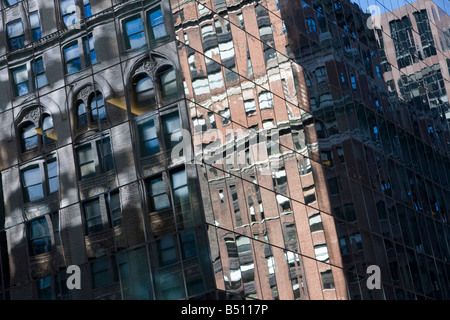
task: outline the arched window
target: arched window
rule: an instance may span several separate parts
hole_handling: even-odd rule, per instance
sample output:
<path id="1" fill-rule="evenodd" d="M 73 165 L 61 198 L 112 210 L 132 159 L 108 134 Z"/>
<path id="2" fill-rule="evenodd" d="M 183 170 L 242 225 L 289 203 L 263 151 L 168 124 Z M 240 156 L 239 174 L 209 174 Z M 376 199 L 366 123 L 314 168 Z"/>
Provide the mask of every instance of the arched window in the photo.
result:
<path id="1" fill-rule="evenodd" d="M 106 109 L 103 96 L 100 92 L 96 92 L 96 94 L 92 97 L 91 101 L 90 106 L 92 117 L 92 121 L 96 121 L 100 119 L 101 120 L 106 118 Z"/>
<path id="2" fill-rule="evenodd" d="M 54 131 L 54 126 L 52 117 L 49 115 L 44 115 L 42 122 L 42 132 L 44 145 L 52 143 L 56 141 L 56 135 Z"/>
<path id="3" fill-rule="evenodd" d="M 152 80 L 149 76 L 145 76 L 140 78 L 135 82 L 136 108 L 133 113 L 135 113 L 138 115 L 142 114 L 151 110 L 155 107 L 156 103 L 155 92 L 155 88 Z"/>
<path id="4" fill-rule="evenodd" d="M 82 102 L 81 101 L 78 105 L 78 128 L 81 128 L 87 125 L 88 122 L 86 108 L 85 104 Z"/>
<path id="5" fill-rule="evenodd" d="M 21 137 L 22 147 L 22 151 L 25 152 L 34 149 L 38 147 L 38 136 L 35 125 L 31 123 L 26 123 L 22 128 Z"/>
<path id="6" fill-rule="evenodd" d="M 178 90 L 176 74 L 175 68 L 171 67 L 167 68 L 166 68 L 159 73 L 159 80 L 160 78 L 162 96 L 164 103 L 168 103 L 172 102 L 177 98 L 178 94 Z"/>

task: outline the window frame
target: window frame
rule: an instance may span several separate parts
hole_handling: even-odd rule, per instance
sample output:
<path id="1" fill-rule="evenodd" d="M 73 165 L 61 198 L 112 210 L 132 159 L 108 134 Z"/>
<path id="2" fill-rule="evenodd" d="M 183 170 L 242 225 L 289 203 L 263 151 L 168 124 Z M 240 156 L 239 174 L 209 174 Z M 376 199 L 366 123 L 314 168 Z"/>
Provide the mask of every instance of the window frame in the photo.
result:
<path id="1" fill-rule="evenodd" d="M 21 65 L 20 65 L 10 69 L 11 74 L 11 78 L 15 87 L 13 89 L 15 97 L 20 97 L 28 94 L 32 92 L 32 91 L 30 87 L 30 80 L 28 67 L 26 63 Z M 26 74 L 27 79 L 21 82 L 17 82 L 17 75 L 23 72 L 27 73 Z M 19 86 L 25 84 L 26 84 L 26 91 L 28 91 L 21 94 L 20 93 Z"/>
<path id="2" fill-rule="evenodd" d="M 104 232 L 107 232 L 117 227 L 123 226 L 123 211 L 120 188 L 119 188 L 97 195 L 82 202 L 81 206 L 82 210 L 82 214 L 84 230 L 85 236 L 90 236 Z M 98 202 L 98 212 L 95 216 L 88 219 L 87 214 L 86 205 Z M 90 231 L 89 220 L 100 219 L 101 223 L 98 223 L 93 226 L 97 226 L 101 225 L 101 229 Z M 119 202 L 117 207 L 113 207 L 111 203 L 112 197 L 117 195 Z M 120 210 L 120 218 L 114 218 L 114 213 L 117 209 Z M 116 223 L 114 222 L 120 219 L 120 222 Z"/>
<path id="3" fill-rule="evenodd" d="M 94 37 L 92 33 L 89 33 L 86 37 L 82 37 L 83 48 L 83 52 L 85 63 L 86 68 L 96 64 L 98 62 L 97 60 L 95 48 L 95 41 Z"/>
<path id="4" fill-rule="evenodd" d="M 30 12 L 29 15 L 30 26 L 31 38 L 33 42 L 38 40 L 42 38 L 42 31 L 41 27 L 40 14 L 38 10 L 37 10 Z M 33 27 L 32 20 L 32 16 L 33 16 L 36 15 L 38 24 L 34 26 Z M 33 32 L 37 30 L 39 30 L 38 36 L 36 38 L 35 36 L 35 32 Z"/>
<path id="5" fill-rule="evenodd" d="M 48 85 L 47 76 L 46 76 L 44 60 L 42 56 L 36 58 L 31 62 L 32 64 L 32 69 L 34 81 L 34 87 L 35 89 L 39 89 L 47 85 Z M 37 69 L 37 66 L 38 62 L 42 62 L 42 71 Z M 45 80 L 45 83 L 40 84 L 39 78 L 43 78 L 41 77 L 43 76 Z"/>
<path id="6" fill-rule="evenodd" d="M 26 38 L 24 25 L 21 18 L 8 22 L 6 25 L 6 33 L 8 44 L 9 49 L 10 51 L 14 51 L 18 50 L 22 48 L 26 45 Z M 11 26 L 19 23 L 21 24 L 21 28 L 22 30 L 20 35 L 16 36 L 11 36 L 9 31 Z M 19 47 L 17 47 L 12 45 L 11 41 L 13 40 L 20 39 L 21 37 L 23 41 Z"/>
<path id="7" fill-rule="evenodd" d="M 29 256 L 32 257 L 40 255 L 49 253 L 53 251 L 55 246 L 54 241 L 53 234 L 52 230 L 53 230 L 52 222 L 49 220 L 48 215 L 44 215 L 32 219 L 27 222 L 27 236 L 29 252 Z M 33 223 L 39 221 L 45 221 L 45 225 L 47 229 L 45 234 L 38 237 L 32 237 L 33 229 Z M 36 248 L 33 246 L 34 241 L 40 240 L 42 239 L 46 239 L 49 248 L 45 251 L 41 252 L 36 252 Z"/>
<path id="8" fill-rule="evenodd" d="M 38 150 L 40 145 L 39 136 L 35 123 L 34 123 L 30 121 L 24 121 L 19 128 L 20 136 L 21 154 L 33 151 Z M 27 147 L 27 140 L 29 140 L 31 139 L 35 140 L 32 147 Z M 25 133 L 34 129 L 34 133 L 29 137 L 24 137 Z"/>
<path id="9" fill-rule="evenodd" d="M 148 29 L 148 33 L 150 44 L 150 45 L 155 44 L 166 41 L 169 37 L 165 22 L 163 11 L 161 6 L 157 5 L 146 12 L 147 25 Z M 154 12 L 155 13 L 159 11 L 161 15 L 162 22 L 159 23 L 155 25 L 152 24 L 151 16 Z M 164 26 L 164 35 L 157 37 L 156 37 L 154 32 L 154 28 L 157 27 L 162 26 L 160 25 Z"/>
<path id="10" fill-rule="evenodd" d="M 125 49 L 126 51 L 130 51 L 137 50 L 147 45 L 147 41 L 145 29 L 145 20 L 143 19 L 141 14 L 139 13 L 127 18 L 123 19 L 121 24 L 122 28 L 122 33 L 124 40 Z M 138 20 L 140 19 L 142 27 L 142 30 L 139 29 L 139 31 L 131 34 L 128 31 L 127 24 L 134 21 Z M 139 44 L 142 40 L 142 35 L 143 37 L 144 43 L 140 44 L 137 45 L 139 46 L 133 47 L 129 38 L 138 34 L 142 34 L 140 38 L 139 36 L 140 41 Z"/>
<path id="11" fill-rule="evenodd" d="M 36 201 L 40 201 L 60 191 L 59 178 L 59 165 L 57 157 L 49 157 L 49 158 L 27 166 L 20 169 L 21 180 L 21 184 L 23 195 L 23 199 L 24 203 L 32 203 Z M 40 178 L 40 182 L 30 185 L 25 185 L 25 173 L 36 168 L 40 169 L 39 170 Z M 40 184 L 42 192 L 42 197 L 31 200 L 28 188 L 38 186 Z M 56 175 L 48 176 L 48 165 L 56 161 Z M 50 184 L 50 179 L 57 179 L 57 189 L 52 191 Z"/>
<path id="12" fill-rule="evenodd" d="M 106 174 L 110 172 L 115 172 L 116 166 L 114 159 L 114 153 L 113 148 L 111 142 L 111 137 L 108 135 L 83 143 L 75 147 L 77 169 L 78 179 L 79 182 L 84 181 Z M 88 161 L 81 163 L 80 160 L 80 150 L 89 148 L 92 153 L 92 158 Z M 109 139 L 110 153 L 103 155 L 102 152 L 98 147 L 98 143 L 106 139 Z M 84 176 L 82 175 L 81 168 L 83 166 L 92 164 L 93 162 L 94 168 L 94 172 Z M 105 168 L 102 164 L 102 160 L 105 156 L 107 157 L 111 157 L 112 165 L 110 169 Z"/>
<path id="13" fill-rule="evenodd" d="M 82 55 L 80 52 L 78 41 L 76 40 L 77 41 L 73 41 L 66 45 L 62 47 L 63 55 L 64 58 L 65 74 L 68 75 L 74 74 L 83 70 Z M 75 47 L 76 47 L 77 52 L 77 56 L 68 60 L 67 53 L 68 49 Z M 73 63 L 71 62 L 76 61 L 79 60 L 79 67 L 80 68 L 75 71 L 69 71 L 69 63 Z"/>

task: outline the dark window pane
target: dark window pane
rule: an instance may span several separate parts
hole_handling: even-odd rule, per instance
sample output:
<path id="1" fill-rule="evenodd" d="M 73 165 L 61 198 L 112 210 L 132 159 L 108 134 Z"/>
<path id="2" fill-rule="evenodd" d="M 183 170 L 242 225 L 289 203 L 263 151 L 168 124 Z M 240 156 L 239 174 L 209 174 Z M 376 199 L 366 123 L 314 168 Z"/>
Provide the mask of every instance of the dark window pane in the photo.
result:
<path id="1" fill-rule="evenodd" d="M 58 191 L 59 190 L 58 169 L 57 162 L 55 158 L 54 160 L 47 162 L 47 173 L 48 185 L 49 193 L 53 193 Z"/>
<path id="2" fill-rule="evenodd" d="M 167 209 L 171 207 L 170 201 L 165 189 L 164 180 L 160 177 L 161 178 L 157 178 L 150 180 L 148 187 L 149 189 L 149 194 L 151 199 L 152 205 L 152 210 L 157 211 Z"/>
<path id="3" fill-rule="evenodd" d="M 31 254 L 35 255 L 48 252 L 51 250 L 51 239 L 49 230 L 46 218 L 44 217 L 31 221 L 29 225 L 29 235 Z"/>
<path id="4" fill-rule="evenodd" d="M 82 180 L 90 177 L 95 175 L 96 171 L 95 172 L 94 154 L 91 145 L 86 145 L 77 149 L 78 162 L 80 173 L 81 178 Z"/>
<path id="5" fill-rule="evenodd" d="M 99 198 L 95 200 L 91 201 L 84 204 L 84 211 L 86 223 L 87 233 L 90 234 L 98 232 L 103 231 L 104 228 L 101 213 L 100 207 L 100 203 Z"/>
<path id="6" fill-rule="evenodd" d="M 23 128 L 22 135 L 22 146 L 23 151 L 28 151 L 38 147 L 38 137 L 36 129 L 34 125 L 33 124 L 29 124 Z"/>
<path id="7" fill-rule="evenodd" d="M 143 157 L 152 155 L 160 152 L 159 142 L 158 141 L 153 119 L 149 119 L 139 125 L 139 130 L 141 145 L 141 154 Z"/>

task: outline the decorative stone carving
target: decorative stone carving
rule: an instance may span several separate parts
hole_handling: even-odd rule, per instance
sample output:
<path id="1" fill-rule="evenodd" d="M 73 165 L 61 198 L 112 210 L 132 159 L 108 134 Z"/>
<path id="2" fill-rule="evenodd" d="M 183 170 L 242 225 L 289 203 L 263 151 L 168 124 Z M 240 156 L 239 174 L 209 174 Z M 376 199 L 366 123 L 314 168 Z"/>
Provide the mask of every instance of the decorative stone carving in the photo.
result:
<path id="1" fill-rule="evenodd" d="M 152 76 L 156 72 L 157 66 L 157 65 L 156 61 L 152 58 L 150 58 L 150 59 L 146 61 L 135 71 L 134 76 L 135 76 L 140 73 L 147 73 L 147 74 Z"/>
<path id="2" fill-rule="evenodd" d="M 83 100 L 87 105 L 87 101 L 90 95 L 93 91 L 93 87 L 91 86 L 86 86 L 79 92 L 77 96 L 77 100 Z"/>

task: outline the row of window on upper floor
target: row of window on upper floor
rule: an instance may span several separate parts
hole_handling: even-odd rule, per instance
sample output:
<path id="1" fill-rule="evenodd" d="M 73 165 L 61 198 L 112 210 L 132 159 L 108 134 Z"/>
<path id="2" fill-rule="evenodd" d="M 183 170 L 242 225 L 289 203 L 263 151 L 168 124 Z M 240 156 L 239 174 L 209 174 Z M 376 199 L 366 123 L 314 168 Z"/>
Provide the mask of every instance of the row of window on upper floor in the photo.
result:
<path id="1" fill-rule="evenodd" d="M 145 13 L 140 13 L 127 18 L 122 21 L 122 26 L 125 50 L 139 48 L 147 44 L 147 39 L 152 46 L 162 43 L 169 39 L 164 20 L 163 14 L 160 6 L 156 6 Z M 11 51 L 17 50 L 25 46 L 28 38 L 33 42 L 42 38 L 41 19 L 38 10 L 29 13 L 29 21 L 25 24 L 29 26 L 29 34 L 25 29 L 23 21 L 19 19 L 10 22 L 6 25 L 8 44 Z M 80 22 L 82 18 L 89 18 L 92 14 L 89 0 L 83 0 L 83 14 L 81 18 L 76 11 L 77 5 L 76 0 L 65 0 L 60 2 L 61 13 L 64 24 L 64 26 L 68 28 Z M 93 45 L 92 36 L 89 36 L 90 42 L 85 45 L 85 49 L 88 52 L 93 50 Z M 65 50 L 65 54 L 71 54 L 72 57 L 77 56 L 76 51 L 69 51 L 66 53 L 66 50 L 74 50 L 73 46 L 67 46 Z M 80 70 L 78 69 L 70 69 L 69 73 Z M 145 31 L 147 25 L 147 34 Z"/>
<path id="2" fill-rule="evenodd" d="M 16 97 L 25 95 L 48 84 L 46 74 L 46 69 L 43 56 L 34 58 L 31 62 L 14 67 L 10 69 L 14 96 Z M 62 48 L 62 51 L 66 74 L 73 74 L 91 66 L 97 63 L 97 55 L 95 49 L 95 42 L 92 32 L 86 36 L 78 40 L 73 41 Z M 127 49 L 136 49 L 146 45 L 146 39 L 144 29 L 143 16 L 137 15 L 123 20 L 124 30 L 125 45 Z M 150 40 L 168 39 L 161 10 L 159 6 L 148 11 L 149 23 L 149 34 L 151 33 Z M 10 45 L 16 47 L 24 44 L 24 40 L 23 29 L 16 26 L 8 26 L 8 30 L 17 30 L 8 32 Z M 35 17 L 37 28 L 34 32 L 36 38 L 41 36 L 38 17 Z M 147 82 L 148 90 L 150 90 L 153 85 Z"/>

